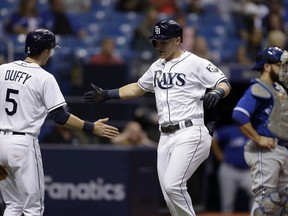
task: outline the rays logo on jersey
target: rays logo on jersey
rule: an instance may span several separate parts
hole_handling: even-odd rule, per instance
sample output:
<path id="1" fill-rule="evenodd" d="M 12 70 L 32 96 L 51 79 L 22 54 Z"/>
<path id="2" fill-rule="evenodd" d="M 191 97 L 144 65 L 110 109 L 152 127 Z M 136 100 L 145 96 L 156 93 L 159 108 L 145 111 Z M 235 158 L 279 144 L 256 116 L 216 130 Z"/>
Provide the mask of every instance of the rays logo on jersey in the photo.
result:
<path id="1" fill-rule="evenodd" d="M 184 86 L 185 84 L 185 74 L 181 73 L 164 73 L 160 70 L 156 71 L 155 70 L 154 81 L 154 87 L 157 86 L 162 89 L 167 89 L 171 88 L 175 85 L 180 86 Z"/>
<path id="2" fill-rule="evenodd" d="M 218 72 L 219 70 L 214 64 L 210 63 L 206 68 L 208 71 L 213 72 Z"/>

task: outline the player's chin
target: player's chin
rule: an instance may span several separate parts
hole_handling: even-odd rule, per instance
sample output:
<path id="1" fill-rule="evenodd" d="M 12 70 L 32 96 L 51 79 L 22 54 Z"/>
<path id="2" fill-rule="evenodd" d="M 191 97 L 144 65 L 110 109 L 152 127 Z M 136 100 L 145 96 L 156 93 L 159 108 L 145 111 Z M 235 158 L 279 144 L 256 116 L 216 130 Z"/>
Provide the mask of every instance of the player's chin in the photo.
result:
<path id="1" fill-rule="evenodd" d="M 163 52 L 159 51 L 159 57 L 163 59 L 165 59 L 167 57 L 165 52 Z"/>

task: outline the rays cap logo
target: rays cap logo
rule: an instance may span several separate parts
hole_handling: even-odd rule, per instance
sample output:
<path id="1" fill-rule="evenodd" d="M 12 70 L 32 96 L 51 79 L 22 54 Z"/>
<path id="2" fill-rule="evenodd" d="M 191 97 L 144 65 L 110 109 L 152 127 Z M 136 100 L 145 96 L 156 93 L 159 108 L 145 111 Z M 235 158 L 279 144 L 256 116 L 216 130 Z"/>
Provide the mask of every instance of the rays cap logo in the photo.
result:
<path id="1" fill-rule="evenodd" d="M 161 34 L 161 32 L 159 26 L 155 26 L 155 34 L 159 34 L 157 35 Z"/>

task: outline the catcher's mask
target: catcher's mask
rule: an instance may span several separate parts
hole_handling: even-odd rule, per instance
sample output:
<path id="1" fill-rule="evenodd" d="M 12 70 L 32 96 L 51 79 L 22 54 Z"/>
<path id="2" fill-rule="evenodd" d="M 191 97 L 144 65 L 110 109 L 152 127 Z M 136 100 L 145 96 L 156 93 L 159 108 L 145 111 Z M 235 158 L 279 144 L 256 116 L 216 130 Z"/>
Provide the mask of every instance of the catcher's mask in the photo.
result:
<path id="1" fill-rule="evenodd" d="M 285 50 L 284 50 L 281 56 L 281 63 L 279 75 L 279 79 L 288 90 L 288 52 Z"/>

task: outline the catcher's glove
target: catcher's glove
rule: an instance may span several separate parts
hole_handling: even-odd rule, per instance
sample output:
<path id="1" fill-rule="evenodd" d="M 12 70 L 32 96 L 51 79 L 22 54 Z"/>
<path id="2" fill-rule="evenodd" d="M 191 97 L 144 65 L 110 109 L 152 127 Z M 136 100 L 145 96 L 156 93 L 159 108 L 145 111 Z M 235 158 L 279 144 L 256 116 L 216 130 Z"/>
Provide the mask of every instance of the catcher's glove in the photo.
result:
<path id="1" fill-rule="evenodd" d="M 6 169 L 3 165 L 0 165 L 0 181 L 1 181 L 7 178 L 8 174 L 7 170 Z"/>
<path id="2" fill-rule="evenodd" d="M 99 87 L 94 85 L 94 84 L 90 83 L 92 84 L 90 84 L 93 89 L 92 91 L 89 91 L 84 94 L 84 101 L 90 103 L 94 102 L 95 103 L 99 103 L 103 102 L 107 100 L 108 96 L 107 90 L 104 90 Z"/>

